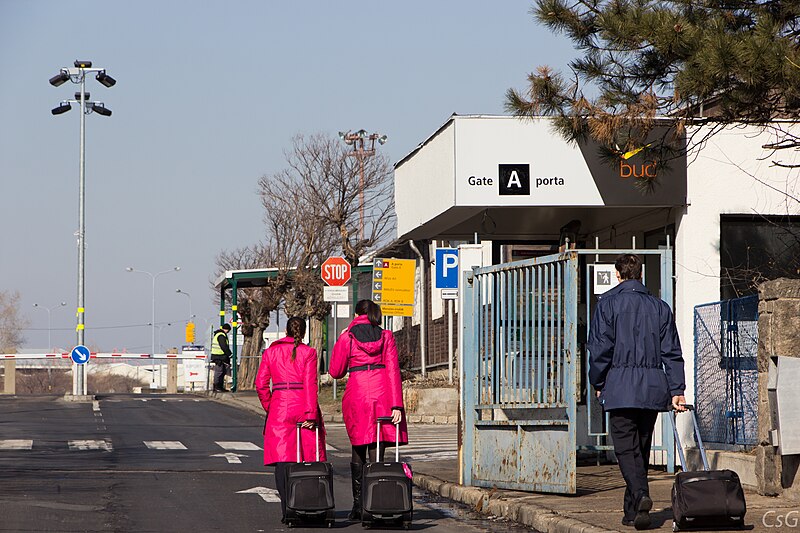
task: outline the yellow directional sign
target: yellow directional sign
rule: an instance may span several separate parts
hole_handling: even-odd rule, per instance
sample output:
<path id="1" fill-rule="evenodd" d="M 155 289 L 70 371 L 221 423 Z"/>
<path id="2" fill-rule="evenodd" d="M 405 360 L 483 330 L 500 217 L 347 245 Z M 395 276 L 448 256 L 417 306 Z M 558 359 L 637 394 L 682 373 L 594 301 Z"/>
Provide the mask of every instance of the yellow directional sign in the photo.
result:
<path id="1" fill-rule="evenodd" d="M 382 313 L 387 316 L 412 316 L 415 297 L 416 260 L 376 258 L 373 264 L 372 299 L 381 306 Z"/>

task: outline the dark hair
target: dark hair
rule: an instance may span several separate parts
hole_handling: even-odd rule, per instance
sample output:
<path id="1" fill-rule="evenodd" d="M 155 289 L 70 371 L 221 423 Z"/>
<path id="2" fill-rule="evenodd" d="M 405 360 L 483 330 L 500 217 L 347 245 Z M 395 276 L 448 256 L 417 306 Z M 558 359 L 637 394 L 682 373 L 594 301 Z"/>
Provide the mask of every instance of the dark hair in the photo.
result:
<path id="1" fill-rule="evenodd" d="M 631 254 L 623 254 L 618 257 L 615 262 L 615 267 L 623 281 L 626 280 L 637 280 L 641 279 L 642 271 L 642 261 L 638 256 Z"/>
<path id="2" fill-rule="evenodd" d="M 287 321 L 286 330 L 287 336 L 294 337 L 294 348 L 293 348 L 291 360 L 294 361 L 296 357 L 297 346 L 301 343 L 306 331 L 306 325 L 305 320 L 299 317 L 292 317 Z"/>
<path id="3" fill-rule="evenodd" d="M 366 315 L 373 326 L 380 326 L 382 319 L 382 315 L 380 306 L 371 300 L 365 299 L 358 301 L 355 307 L 355 315 Z"/>
<path id="4" fill-rule="evenodd" d="M 226 323 L 227 324 L 223 324 L 220 329 L 225 331 L 229 331 L 232 329 L 230 324 Z"/>

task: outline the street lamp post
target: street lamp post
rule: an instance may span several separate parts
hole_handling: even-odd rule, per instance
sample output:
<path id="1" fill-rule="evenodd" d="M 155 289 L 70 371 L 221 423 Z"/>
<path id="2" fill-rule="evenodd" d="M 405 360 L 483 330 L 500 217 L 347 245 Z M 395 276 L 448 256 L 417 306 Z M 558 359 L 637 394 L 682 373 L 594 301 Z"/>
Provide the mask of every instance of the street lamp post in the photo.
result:
<path id="1" fill-rule="evenodd" d="M 375 155 L 375 141 L 382 145 L 386 143 L 388 136 L 377 133 L 367 134 L 367 130 L 361 129 L 354 133 L 348 132 L 339 132 L 340 139 L 353 147 L 353 151 L 346 155 L 356 157 L 359 163 L 359 202 L 360 224 L 360 239 L 364 240 L 364 166 L 365 159 Z M 367 148 L 367 141 L 369 144 Z"/>
<path id="2" fill-rule="evenodd" d="M 60 115 L 70 110 L 72 103 L 79 104 L 81 112 L 80 125 L 79 197 L 78 262 L 78 271 L 77 324 L 76 328 L 78 345 L 84 345 L 85 319 L 85 289 L 84 285 L 85 277 L 85 116 L 89 113 L 94 112 L 102 116 L 111 116 L 112 112 L 101 102 L 88 101 L 90 95 L 85 92 L 85 79 L 87 73 L 97 73 L 96 78 L 99 83 L 109 88 L 116 84 L 116 80 L 107 74 L 104 68 L 92 67 L 92 62 L 75 60 L 73 68 L 61 68 L 59 74 L 50 79 L 49 83 L 55 87 L 59 87 L 67 81 L 71 81 L 76 84 L 80 84 L 80 93 L 75 93 L 75 100 L 63 100 L 59 106 L 51 110 L 52 115 Z M 76 378 L 73 384 L 73 395 L 85 394 L 85 365 L 74 365 Z"/>
<path id="3" fill-rule="evenodd" d="M 134 272 L 146 274 L 150 276 L 152 281 L 152 335 L 151 358 L 156 352 L 156 315 L 155 311 L 156 307 L 156 281 L 157 277 L 163 274 L 180 271 L 180 267 L 177 266 L 171 269 L 159 272 L 154 274 L 150 272 L 136 269 L 132 267 L 127 267 L 125 270 L 129 272 Z M 155 364 L 153 359 L 152 366 L 151 389 L 156 388 L 154 379 L 155 371 Z"/>
<path id="4" fill-rule="evenodd" d="M 51 311 L 59 307 L 66 306 L 66 302 L 61 302 L 60 304 L 50 307 L 44 307 L 37 303 L 33 303 L 33 307 L 43 309 L 47 311 L 48 317 L 48 346 L 47 350 L 50 351 L 52 350 L 51 334 Z"/>
<path id="5" fill-rule="evenodd" d="M 189 301 L 189 321 L 191 322 L 194 315 L 192 314 L 192 310 L 191 295 L 185 291 L 184 291 L 179 288 L 178 287 L 175 291 L 176 293 L 184 295 L 188 297 Z"/>

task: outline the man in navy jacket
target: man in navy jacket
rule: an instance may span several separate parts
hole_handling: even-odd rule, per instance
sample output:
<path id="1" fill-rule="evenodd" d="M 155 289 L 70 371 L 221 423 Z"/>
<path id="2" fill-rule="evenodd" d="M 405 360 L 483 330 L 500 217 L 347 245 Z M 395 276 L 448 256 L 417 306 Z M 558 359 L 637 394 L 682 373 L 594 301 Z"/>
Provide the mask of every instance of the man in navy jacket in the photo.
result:
<path id="1" fill-rule="evenodd" d="M 647 478 L 647 471 L 652 437 L 658 412 L 669 410 L 670 403 L 676 410 L 684 410 L 684 363 L 673 315 L 667 303 L 653 296 L 641 282 L 642 263 L 638 256 L 626 254 L 617 258 L 615 266 L 620 284 L 600 297 L 593 314 L 587 346 L 590 353 L 589 379 L 604 409 L 609 413 L 610 425 L 609 430 L 620 469 L 626 483 L 623 524 L 646 530 L 650 525 L 649 511 L 652 507 Z"/>

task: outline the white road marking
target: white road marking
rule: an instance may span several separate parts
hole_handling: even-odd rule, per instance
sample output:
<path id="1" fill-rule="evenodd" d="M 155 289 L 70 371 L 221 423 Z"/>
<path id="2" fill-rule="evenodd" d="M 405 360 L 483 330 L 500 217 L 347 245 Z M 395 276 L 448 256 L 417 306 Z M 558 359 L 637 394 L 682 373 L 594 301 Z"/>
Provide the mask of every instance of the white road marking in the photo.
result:
<path id="1" fill-rule="evenodd" d="M 228 450 L 241 451 L 257 451 L 262 449 L 258 446 L 250 442 L 228 441 L 215 441 L 216 444 L 224 449 Z"/>
<path id="2" fill-rule="evenodd" d="M 186 446 L 179 441 L 143 441 L 143 442 L 147 448 L 157 450 L 187 450 Z"/>
<path id="3" fill-rule="evenodd" d="M 246 494 L 251 493 L 258 494 L 265 502 L 270 503 L 280 503 L 280 498 L 278 494 L 277 490 L 265 487 L 253 487 L 253 488 L 240 491 L 236 492 L 239 494 Z"/>
<path id="4" fill-rule="evenodd" d="M 30 450 L 32 447 L 33 440 L 10 439 L 8 440 L 0 440 L 0 449 L 15 450 Z"/>
<path id="5" fill-rule="evenodd" d="M 105 440 L 70 440 L 68 443 L 69 449 L 73 451 L 102 450 L 110 452 L 113 448 L 110 442 Z"/>
<path id="6" fill-rule="evenodd" d="M 211 455 L 211 457 L 224 457 L 229 464 L 241 464 L 241 457 L 248 457 L 248 455 L 232 453 L 228 452 L 229 453 Z"/>

